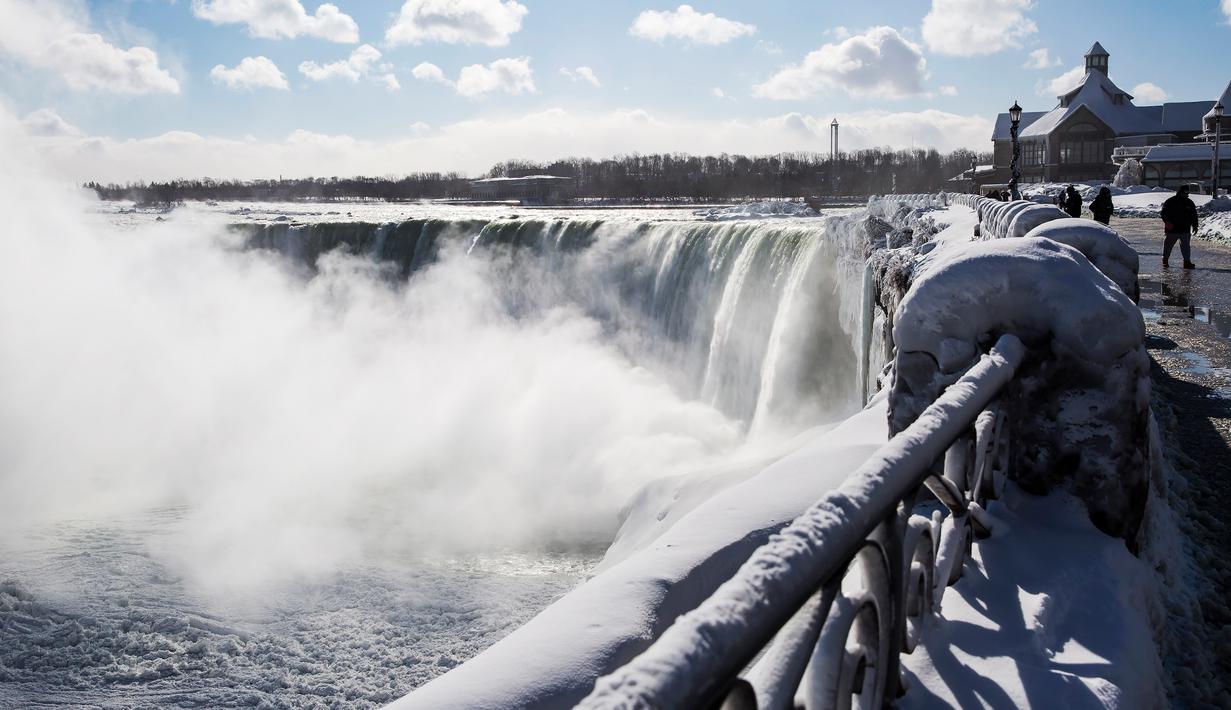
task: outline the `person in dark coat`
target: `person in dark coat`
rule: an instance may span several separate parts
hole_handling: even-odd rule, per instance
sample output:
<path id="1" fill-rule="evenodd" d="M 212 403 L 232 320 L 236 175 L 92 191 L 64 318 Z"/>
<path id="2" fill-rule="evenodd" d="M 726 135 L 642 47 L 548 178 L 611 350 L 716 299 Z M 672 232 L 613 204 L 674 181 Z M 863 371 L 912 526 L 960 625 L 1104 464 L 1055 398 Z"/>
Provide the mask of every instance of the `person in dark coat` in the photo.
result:
<path id="1" fill-rule="evenodd" d="M 1080 218 L 1082 213 L 1082 202 L 1081 197 L 1073 185 L 1069 185 L 1066 191 L 1064 206 L 1064 210 L 1072 217 L 1076 218 Z"/>
<path id="2" fill-rule="evenodd" d="M 1001 196 L 999 190 L 993 190 L 988 193 L 987 197 L 994 200 L 1001 201 Z"/>
<path id="3" fill-rule="evenodd" d="M 1105 225 L 1109 225 L 1110 219 L 1114 211 L 1114 207 L 1111 194 L 1109 188 L 1104 185 L 1100 190 L 1094 201 L 1089 206 L 1095 220 Z"/>
<path id="4" fill-rule="evenodd" d="M 1176 242 L 1179 241 L 1182 255 L 1184 260 L 1183 268 L 1188 269 L 1196 268 L 1191 259 L 1190 239 L 1198 230 L 1198 217 L 1195 205 L 1188 195 L 1188 186 L 1181 186 L 1176 194 L 1163 203 L 1160 214 L 1164 222 L 1165 236 L 1162 267 L 1169 267 L 1169 256 Z"/>

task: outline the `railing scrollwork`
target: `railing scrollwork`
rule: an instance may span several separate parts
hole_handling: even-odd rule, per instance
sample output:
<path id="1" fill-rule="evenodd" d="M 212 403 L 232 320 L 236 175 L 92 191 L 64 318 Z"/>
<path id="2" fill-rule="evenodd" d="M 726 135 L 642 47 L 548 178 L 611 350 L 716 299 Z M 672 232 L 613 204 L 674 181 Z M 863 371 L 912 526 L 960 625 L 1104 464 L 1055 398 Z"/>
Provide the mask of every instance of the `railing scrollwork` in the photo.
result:
<path id="1" fill-rule="evenodd" d="M 755 552 L 739 571 L 698 608 L 678 619 L 657 641 L 632 661 L 600 680 L 579 707 L 702 707 L 735 709 L 764 708 L 879 708 L 902 692 L 899 654 L 916 650 L 948 586 L 959 579 L 975 538 L 990 534 L 994 521 L 986 512 L 986 502 L 1002 493 L 1007 472 L 1010 423 L 999 397 L 1021 362 L 1025 349 L 1015 337 L 1006 334 L 993 349 L 845 481 Z"/>

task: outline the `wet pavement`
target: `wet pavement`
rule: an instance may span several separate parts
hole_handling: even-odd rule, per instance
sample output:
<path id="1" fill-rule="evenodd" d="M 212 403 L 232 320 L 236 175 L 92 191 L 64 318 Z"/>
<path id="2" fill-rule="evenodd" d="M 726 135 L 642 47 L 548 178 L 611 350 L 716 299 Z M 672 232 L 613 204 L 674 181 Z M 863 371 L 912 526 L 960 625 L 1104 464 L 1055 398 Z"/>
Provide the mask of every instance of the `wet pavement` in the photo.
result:
<path id="1" fill-rule="evenodd" d="M 1183 262 L 1176 247 L 1171 268 L 1162 269 L 1162 233 L 1158 219 L 1117 218 L 1110 224 L 1136 248 L 1140 256 L 1141 308 L 1146 321 L 1148 350 L 1151 356 L 1155 412 L 1162 430 L 1166 455 L 1183 484 L 1177 487 L 1185 505 L 1176 511 L 1180 526 L 1189 539 L 1192 556 L 1200 577 L 1198 590 L 1207 643 L 1213 644 L 1216 680 L 1213 687 L 1191 699 L 1198 706 L 1231 707 L 1231 557 L 1231 247 L 1194 238 L 1192 259 L 1198 268 L 1189 271 L 1173 266 Z"/>

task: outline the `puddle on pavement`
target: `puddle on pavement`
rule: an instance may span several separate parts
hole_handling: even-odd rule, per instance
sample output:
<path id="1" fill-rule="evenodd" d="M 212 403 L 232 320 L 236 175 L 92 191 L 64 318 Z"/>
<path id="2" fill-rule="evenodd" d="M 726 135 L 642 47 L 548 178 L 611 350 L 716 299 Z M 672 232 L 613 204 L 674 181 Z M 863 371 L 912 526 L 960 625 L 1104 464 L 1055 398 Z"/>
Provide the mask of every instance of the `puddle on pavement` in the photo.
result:
<path id="1" fill-rule="evenodd" d="M 1143 278 L 1140 282 L 1141 291 L 1139 306 L 1146 321 L 1157 321 L 1161 316 L 1160 306 L 1174 307 L 1184 309 L 1193 320 L 1211 325 L 1219 335 L 1225 338 L 1231 338 L 1231 314 L 1222 313 L 1208 306 L 1190 303 L 1186 295 L 1174 293 L 1168 284 Z"/>

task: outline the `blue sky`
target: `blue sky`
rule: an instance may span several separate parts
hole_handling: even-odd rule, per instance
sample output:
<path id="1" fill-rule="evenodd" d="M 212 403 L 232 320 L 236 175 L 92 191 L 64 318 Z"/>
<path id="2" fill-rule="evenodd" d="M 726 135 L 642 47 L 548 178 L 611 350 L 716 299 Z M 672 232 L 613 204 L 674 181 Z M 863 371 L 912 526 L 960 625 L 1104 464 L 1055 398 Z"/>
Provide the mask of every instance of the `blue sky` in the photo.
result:
<path id="1" fill-rule="evenodd" d="M 986 147 L 991 118 L 1016 98 L 1028 109 L 1051 108 L 1055 92 L 1047 85 L 1081 63 L 1081 55 L 1096 39 L 1109 49 L 1112 78 L 1142 99 L 1213 99 L 1231 78 L 1231 0 L 1183 0 L 1179 2 L 1057 2 L 1050 0 L 695 1 L 689 6 L 651 0 L 336 0 L 329 4 L 306 0 L 0 0 L 0 73 L 0 101 L 44 140 L 87 142 L 92 153 L 60 150 L 111 176 L 180 174 L 249 175 L 256 171 L 385 173 L 450 167 L 474 173 L 500 158 L 673 149 L 692 152 L 826 150 L 823 126 L 836 114 L 848 128 L 846 147 L 922 145 Z M 245 57 L 261 63 L 250 73 L 233 73 Z M 159 165 L 158 157 L 177 157 L 175 166 Z"/>

